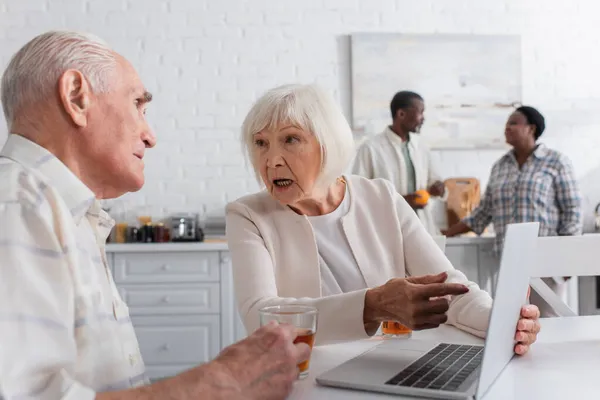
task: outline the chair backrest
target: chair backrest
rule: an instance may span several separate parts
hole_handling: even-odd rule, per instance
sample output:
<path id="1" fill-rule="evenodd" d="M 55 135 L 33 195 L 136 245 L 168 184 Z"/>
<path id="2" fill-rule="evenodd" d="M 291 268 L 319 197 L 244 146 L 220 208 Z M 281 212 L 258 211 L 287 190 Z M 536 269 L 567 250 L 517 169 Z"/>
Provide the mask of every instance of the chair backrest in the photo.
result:
<path id="1" fill-rule="evenodd" d="M 544 301 L 550 305 L 559 316 L 575 316 L 579 314 L 570 308 L 541 278 L 560 278 L 570 276 L 574 277 L 585 276 L 595 276 L 600 275 L 600 233 L 580 236 L 539 237 L 537 243 L 537 249 L 530 272 L 531 276 L 531 286 Z"/>
<path id="2" fill-rule="evenodd" d="M 531 278 L 563 276 L 593 276 L 600 275 L 600 233 L 580 236 L 570 236 L 540 237 L 538 240 L 535 262 L 531 269 Z"/>

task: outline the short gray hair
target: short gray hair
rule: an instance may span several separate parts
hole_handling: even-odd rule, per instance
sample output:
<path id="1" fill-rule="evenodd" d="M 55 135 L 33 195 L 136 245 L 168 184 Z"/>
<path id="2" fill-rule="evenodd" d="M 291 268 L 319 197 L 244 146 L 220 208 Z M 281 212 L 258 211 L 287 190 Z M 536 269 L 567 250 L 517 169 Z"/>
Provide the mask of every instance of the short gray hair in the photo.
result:
<path id="1" fill-rule="evenodd" d="M 285 123 L 289 123 L 313 134 L 319 142 L 321 149 L 321 171 L 316 183 L 317 187 L 324 188 L 331 184 L 346 171 L 349 164 L 354 155 L 355 147 L 352 131 L 339 106 L 332 96 L 321 88 L 315 85 L 290 84 L 277 87 L 268 91 L 259 98 L 251 108 L 242 125 L 241 139 L 247 156 L 252 163 L 257 179 L 261 183 L 260 172 L 253 155 L 253 136 L 257 133 L 266 129 L 273 130 Z"/>
<path id="2" fill-rule="evenodd" d="M 110 74 L 116 65 L 116 54 L 104 41 L 91 34 L 66 31 L 50 31 L 34 38 L 22 47 L 11 59 L 2 77 L 1 90 L 1 99 L 5 118 L 10 129 L 18 112 L 23 108 L 36 102 L 50 97 L 61 75 L 69 69 L 79 70 L 86 78 L 95 93 L 107 92 L 110 84 Z"/>

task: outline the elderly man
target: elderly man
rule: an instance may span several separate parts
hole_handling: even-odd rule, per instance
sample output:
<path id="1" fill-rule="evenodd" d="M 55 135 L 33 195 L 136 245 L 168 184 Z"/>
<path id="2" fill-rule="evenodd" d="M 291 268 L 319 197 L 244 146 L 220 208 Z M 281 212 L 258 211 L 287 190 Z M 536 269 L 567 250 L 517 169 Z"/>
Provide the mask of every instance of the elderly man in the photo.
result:
<path id="1" fill-rule="evenodd" d="M 10 134 L 0 157 L 0 399 L 174 399 L 211 398 L 278 399 L 287 396 L 297 373 L 296 364 L 308 356 L 309 349 L 304 345 L 293 345 L 294 334 L 292 327 L 271 325 L 262 328 L 245 340 L 226 349 L 212 362 L 151 385 L 145 385 L 144 366 L 127 308 L 119 296 L 106 261 L 104 242 L 114 222 L 100 207 L 98 199 L 111 198 L 140 189 L 144 182 L 144 152 L 155 145 L 156 139 L 145 119 L 145 108 L 151 98 L 131 64 L 93 36 L 68 32 L 49 32 L 33 39 L 14 55 L 2 78 L 2 103 Z"/>

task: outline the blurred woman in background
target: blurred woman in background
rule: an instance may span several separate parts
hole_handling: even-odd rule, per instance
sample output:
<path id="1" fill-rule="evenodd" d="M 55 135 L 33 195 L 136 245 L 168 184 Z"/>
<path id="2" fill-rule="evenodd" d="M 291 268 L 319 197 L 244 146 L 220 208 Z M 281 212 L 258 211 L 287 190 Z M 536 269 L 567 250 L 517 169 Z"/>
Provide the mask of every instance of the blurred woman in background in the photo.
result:
<path id="1" fill-rule="evenodd" d="M 500 254 L 503 244 L 506 225 L 511 223 L 532 222 L 540 222 L 540 236 L 556 236 L 579 235 L 582 231 L 582 197 L 576 180 L 571 162 L 566 156 L 537 142 L 545 129 L 545 119 L 539 111 L 529 106 L 521 106 L 509 116 L 505 129 L 506 142 L 513 147 L 493 165 L 484 196 L 479 206 L 468 217 L 441 233 L 451 237 L 472 231 L 480 235 L 491 222 L 496 235 L 495 241 L 497 254 Z M 539 306 L 543 316 L 551 316 L 555 315 L 535 292 L 531 292 L 530 302 Z M 560 295 L 564 289 L 564 277 L 543 279 L 547 284 Z"/>

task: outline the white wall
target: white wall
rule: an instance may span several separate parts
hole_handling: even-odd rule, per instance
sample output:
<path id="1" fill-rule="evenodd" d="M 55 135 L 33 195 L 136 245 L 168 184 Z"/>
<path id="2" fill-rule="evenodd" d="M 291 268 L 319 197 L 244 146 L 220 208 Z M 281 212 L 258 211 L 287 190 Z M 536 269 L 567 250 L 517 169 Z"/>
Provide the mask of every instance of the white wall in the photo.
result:
<path id="1" fill-rule="evenodd" d="M 600 7 L 596 0 L 561 1 L 555 0 L 279 0 L 89 0 L 0 0 L 0 65 L 4 67 L 13 53 L 34 35 L 49 29 L 73 29 L 90 31 L 104 38 L 134 63 L 156 100 L 149 109 L 149 118 L 159 136 L 159 144 L 147 157 L 147 183 L 142 191 L 123 197 L 127 208 L 148 205 L 145 211 L 157 214 L 181 210 L 191 210 L 203 213 L 222 210 L 224 203 L 257 188 L 251 173 L 246 169 L 237 139 L 238 127 L 252 100 L 263 91 L 277 84 L 316 81 L 334 92 L 350 117 L 350 51 L 348 35 L 356 32 L 375 31 L 417 33 L 521 34 L 523 46 L 523 99 L 546 114 L 548 128 L 543 138 L 549 145 L 563 151 L 572 158 L 588 199 L 586 209 L 588 213 L 600 198 L 600 115 L 596 112 L 600 106 L 600 54 L 598 50 L 600 30 L 595 23 Z M 491 165 L 501 154 L 497 151 L 436 151 L 445 176 L 459 175 L 480 177 L 485 183 Z M 7 134 L 2 126 L 0 144 Z M 390 88 L 390 96 L 399 88 Z"/>

